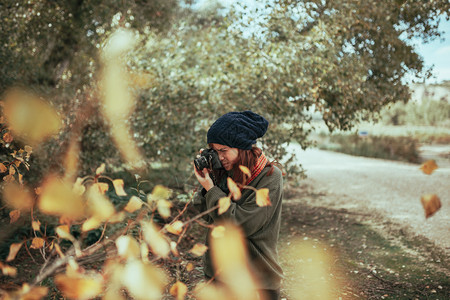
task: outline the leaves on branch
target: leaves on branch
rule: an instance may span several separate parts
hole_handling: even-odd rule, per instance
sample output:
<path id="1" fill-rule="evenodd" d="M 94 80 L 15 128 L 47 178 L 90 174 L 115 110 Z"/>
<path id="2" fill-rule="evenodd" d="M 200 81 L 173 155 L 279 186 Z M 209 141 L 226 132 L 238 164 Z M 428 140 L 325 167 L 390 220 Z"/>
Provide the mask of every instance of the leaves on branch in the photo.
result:
<path id="1" fill-rule="evenodd" d="M 239 169 L 247 176 L 247 180 L 249 178 L 251 178 L 251 173 L 249 169 L 245 166 L 241 165 L 239 165 Z"/>
<path id="2" fill-rule="evenodd" d="M 32 242 L 32 246 L 31 244 L 30 248 L 35 249 L 39 249 L 44 247 L 45 241 L 43 238 L 35 237 L 37 238 L 33 238 Z"/>
<path id="3" fill-rule="evenodd" d="M 142 200 L 136 196 L 132 196 L 127 204 L 124 208 L 124 210 L 130 213 L 132 213 L 141 208 L 143 204 L 144 204 Z"/>
<path id="4" fill-rule="evenodd" d="M 181 234 L 181 233 L 183 230 L 184 223 L 181 221 L 177 220 L 171 224 L 167 224 L 164 226 L 166 230 L 170 233 L 177 235 Z"/>
<path id="5" fill-rule="evenodd" d="M 219 199 L 218 204 L 219 204 L 218 215 L 220 215 L 227 211 L 229 208 L 231 204 L 231 200 L 230 197 L 224 197 Z"/>
<path id="6" fill-rule="evenodd" d="M 231 194 L 231 196 L 235 201 L 240 199 L 241 197 L 241 191 L 235 182 L 229 177 L 227 177 L 227 184 Z"/>
<path id="7" fill-rule="evenodd" d="M 34 231 L 40 231 L 40 227 L 41 225 L 40 221 L 36 220 L 35 220 L 33 221 L 32 222 L 32 227 Z"/>
<path id="8" fill-rule="evenodd" d="M 124 190 L 124 181 L 121 179 L 115 179 L 117 180 L 113 180 L 113 185 L 115 189 L 117 195 L 120 196 L 127 196 L 126 192 Z"/>

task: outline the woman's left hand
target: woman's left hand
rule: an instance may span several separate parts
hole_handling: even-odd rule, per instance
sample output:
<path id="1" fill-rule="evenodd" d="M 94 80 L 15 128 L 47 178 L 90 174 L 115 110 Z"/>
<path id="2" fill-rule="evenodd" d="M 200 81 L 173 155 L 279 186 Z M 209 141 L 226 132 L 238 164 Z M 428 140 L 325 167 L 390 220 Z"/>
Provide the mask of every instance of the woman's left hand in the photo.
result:
<path id="1" fill-rule="evenodd" d="M 214 188 L 214 184 L 211 178 L 210 178 L 208 169 L 206 168 L 200 171 L 197 170 L 195 166 L 194 167 L 194 172 L 196 177 L 199 182 L 203 187 L 207 191 L 209 191 L 213 186 Z"/>

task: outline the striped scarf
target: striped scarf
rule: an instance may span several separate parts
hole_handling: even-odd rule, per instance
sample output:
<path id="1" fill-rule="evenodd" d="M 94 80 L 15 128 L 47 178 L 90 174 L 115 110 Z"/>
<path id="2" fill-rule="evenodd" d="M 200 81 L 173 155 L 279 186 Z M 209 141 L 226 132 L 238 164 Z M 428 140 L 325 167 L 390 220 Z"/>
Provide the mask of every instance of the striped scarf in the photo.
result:
<path id="1" fill-rule="evenodd" d="M 263 152 L 261 154 L 252 170 L 251 171 L 251 177 L 247 180 L 246 185 L 247 185 L 255 179 L 261 172 L 264 169 L 268 162 L 268 160 Z"/>

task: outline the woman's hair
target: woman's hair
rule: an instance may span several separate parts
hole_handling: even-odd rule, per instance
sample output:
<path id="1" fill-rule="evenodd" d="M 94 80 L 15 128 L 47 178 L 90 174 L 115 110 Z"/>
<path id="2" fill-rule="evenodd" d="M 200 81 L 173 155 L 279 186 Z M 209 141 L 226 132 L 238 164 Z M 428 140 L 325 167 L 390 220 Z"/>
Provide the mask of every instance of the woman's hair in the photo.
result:
<path id="1" fill-rule="evenodd" d="M 233 181 L 239 184 L 245 185 L 246 183 L 245 181 L 248 179 L 239 167 L 241 165 L 247 167 L 251 172 L 253 169 L 262 153 L 261 149 L 255 146 L 253 146 L 251 150 L 246 150 L 238 149 L 238 158 L 237 162 L 233 166 L 232 171 L 232 177 Z M 225 175 L 226 171 L 220 170 L 222 171 L 215 171 L 214 174 L 219 180 Z M 270 175 L 273 173 L 274 163 L 269 161 L 266 166 L 270 166 L 271 170 L 266 175 Z"/>

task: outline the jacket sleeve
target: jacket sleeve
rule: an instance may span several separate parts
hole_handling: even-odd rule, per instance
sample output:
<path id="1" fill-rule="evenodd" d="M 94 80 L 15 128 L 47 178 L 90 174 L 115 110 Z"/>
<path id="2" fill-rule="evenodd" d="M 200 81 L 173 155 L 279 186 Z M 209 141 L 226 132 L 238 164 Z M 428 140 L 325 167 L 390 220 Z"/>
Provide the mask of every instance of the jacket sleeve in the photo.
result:
<path id="1" fill-rule="evenodd" d="M 197 192 L 194 194 L 193 199 L 193 203 L 194 207 L 199 213 L 203 212 L 207 209 L 206 204 L 206 197 L 205 199 L 206 190 L 201 186 L 200 186 Z M 202 218 L 209 223 L 213 223 L 211 222 L 213 221 L 209 215 L 206 215 L 202 217 Z"/>
<path id="2" fill-rule="evenodd" d="M 256 193 L 252 190 L 244 189 L 240 200 L 235 203 L 233 200 L 228 210 L 221 215 L 218 215 L 218 210 L 215 210 L 209 214 L 213 221 L 223 220 L 227 219 L 241 226 L 247 236 L 250 236 L 262 228 L 273 215 L 276 205 L 281 200 L 282 194 L 282 179 L 281 172 L 278 170 L 269 176 L 263 175 L 263 177 L 258 183 L 255 188 L 258 189 L 265 188 L 269 188 L 269 197 L 272 203 L 272 206 L 260 207 L 256 204 Z M 220 198 L 228 196 L 219 187 L 214 187 L 206 193 L 206 209 L 216 206 Z"/>

